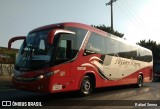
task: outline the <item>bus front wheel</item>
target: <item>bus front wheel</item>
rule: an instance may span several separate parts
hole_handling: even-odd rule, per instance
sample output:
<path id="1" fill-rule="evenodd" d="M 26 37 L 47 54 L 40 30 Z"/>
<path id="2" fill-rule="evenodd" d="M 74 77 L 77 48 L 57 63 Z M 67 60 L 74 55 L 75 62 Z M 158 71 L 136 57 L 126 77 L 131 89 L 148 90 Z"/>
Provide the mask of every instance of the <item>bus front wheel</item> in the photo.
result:
<path id="1" fill-rule="evenodd" d="M 93 87 L 92 82 L 90 76 L 84 76 L 82 82 L 81 83 L 80 92 L 81 96 L 86 96 L 90 94 L 91 94 Z"/>

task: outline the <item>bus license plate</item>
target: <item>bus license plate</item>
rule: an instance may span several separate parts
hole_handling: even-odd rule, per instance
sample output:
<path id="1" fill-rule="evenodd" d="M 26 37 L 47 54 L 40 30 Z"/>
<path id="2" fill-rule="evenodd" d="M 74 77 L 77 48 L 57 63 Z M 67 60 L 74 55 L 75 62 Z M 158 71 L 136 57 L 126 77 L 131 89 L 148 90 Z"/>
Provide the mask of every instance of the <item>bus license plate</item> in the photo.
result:
<path id="1" fill-rule="evenodd" d="M 61 90 L 62 89 L 62 85 L 58 85 L 56 84 L 54 85 L 53 86 L 53 90 Z"/>

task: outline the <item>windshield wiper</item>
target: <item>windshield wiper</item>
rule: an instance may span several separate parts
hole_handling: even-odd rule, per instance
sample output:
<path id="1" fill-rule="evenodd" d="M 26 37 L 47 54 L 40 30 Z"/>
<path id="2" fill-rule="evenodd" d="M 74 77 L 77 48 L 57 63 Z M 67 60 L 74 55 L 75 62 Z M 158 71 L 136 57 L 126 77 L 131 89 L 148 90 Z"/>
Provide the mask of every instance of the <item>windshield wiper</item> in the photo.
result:
<path id="1" fill-rule="evenodd" d="M 32 44 L 27 44 L 25 49 L 24 47 L 23 50 L 23 54 L 21 55 L 23 55 L 21 60 L 20 60 L 18 64 L 19 69 L 19 71 L 25 61 L 27 63 L 24 65 L 26 68 L 26 65 L 30 65 L 29 60 L 30 57 L 31 59 L 34 47 L 33 45 L 35 43 L 36 37 L 35 37 L 32 43 Z"/>

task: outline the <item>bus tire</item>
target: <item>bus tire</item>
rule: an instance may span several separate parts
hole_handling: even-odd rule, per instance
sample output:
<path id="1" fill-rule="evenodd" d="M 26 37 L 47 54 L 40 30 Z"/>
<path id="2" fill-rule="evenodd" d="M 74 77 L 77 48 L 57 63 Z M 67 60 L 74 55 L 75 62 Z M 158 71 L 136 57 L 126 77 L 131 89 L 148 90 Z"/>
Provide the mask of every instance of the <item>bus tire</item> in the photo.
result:
<path id="1" fill-rule="evenodd" d="M 84 75 L 82 82 L 81 81 L 80 94 L 81 96 L 85 96 L 90 95 L 93 89 L 92 81 L 91 80 L 90 76 L 86 75 L 85 77 Z"/>
<path id="2" fill-rule="evenodd" d="M 138 77 L 137 84 L 138 89 L 139 88 L 143 86 L 143 79 L 142 75 L 139 75 Z"/>

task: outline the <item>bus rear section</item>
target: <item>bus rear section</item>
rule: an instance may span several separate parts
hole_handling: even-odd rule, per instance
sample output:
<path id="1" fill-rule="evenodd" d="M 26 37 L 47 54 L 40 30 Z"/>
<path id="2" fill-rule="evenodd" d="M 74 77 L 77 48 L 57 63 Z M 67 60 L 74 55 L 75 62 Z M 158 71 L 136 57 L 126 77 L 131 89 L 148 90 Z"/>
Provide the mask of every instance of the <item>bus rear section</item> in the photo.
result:
<path id="1" fill-rule="evenodd" d="M 154 79 L 155 81 L 160 79 L 160 61 L 155 61 L 154 64 Z"/>
<path id="2" fill-rule="evenodd" d="M 81 65 L 84 66 L 89 67 L 96 70 L 94 71 L 98 76 L 97 75 L 96 77 L 96 81 L 102 81 L 102 84 L 96 82 L 96 88 L 97 87 L 115 86 L 119 85 L 136 84 L 138 88 L 139 87 L 143 86 L 143 82 L 151 82 L 153 78 L 153 66 L 152 53 L 151 51 L 147 49 L 134 44 L 131 44 L 124 40 L 115 36 L 108 34 L 106 36 L 95 32 L 92 32 L 89 38 L 85 49 L 83 54 L 83 58 L 87 61 Z M 97 77 L 99 76 L 102 78 Z M 97 85 L 97 84 L 101 84 L 100 85 Z"/>

